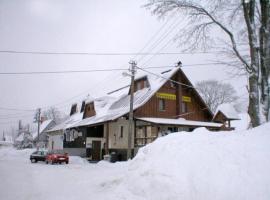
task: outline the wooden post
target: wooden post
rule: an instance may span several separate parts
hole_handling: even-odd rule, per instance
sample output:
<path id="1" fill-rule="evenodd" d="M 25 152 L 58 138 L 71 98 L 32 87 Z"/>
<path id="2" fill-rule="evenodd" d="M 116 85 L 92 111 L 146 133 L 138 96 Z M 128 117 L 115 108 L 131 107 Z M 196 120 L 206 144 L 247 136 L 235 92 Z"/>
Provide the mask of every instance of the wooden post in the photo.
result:
<path id="1" fill-rule="evenodd" d="M 105 153 L 106 155 L 109 154 L 109 122 L 107 122 L 106 125 L 106 138 Z"/>

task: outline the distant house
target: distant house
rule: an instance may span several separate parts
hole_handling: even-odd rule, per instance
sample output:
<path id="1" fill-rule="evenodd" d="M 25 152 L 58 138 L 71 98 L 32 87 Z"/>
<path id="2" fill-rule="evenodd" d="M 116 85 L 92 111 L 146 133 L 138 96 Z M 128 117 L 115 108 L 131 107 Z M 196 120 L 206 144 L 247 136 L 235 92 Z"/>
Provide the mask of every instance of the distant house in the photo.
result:
<path id="1" fill-rule="evenodd" d="M 178 131 L 191 131 L 198 127 L 205 127 L 211 130 L 219 130 L 223 124 L 212 122 L 213 115 L 199 94 L 194 88 L 180 67 L 176 67 L 165 71 L 159 71 L 157 75 L 153 74 L 139 74 L 135 79 L 134 106 L 134 120 L 132 126 L 132 146 L 133 154 L 136 154 L 139 148 L 155 140 L 157 137 Z M 85 156 L 93 160 L 101 160 L 103 155 L 114 152 L 118 155 L 118 160 L 125 160 L 127 155 L 128 142 L 128 127 L 129 123 L 128 119 L 130 96 L 130 90 L 128 86 L 110 93 L 106 96 L 98 98 L 84 100 L 79 104 L 72 105 L 69 119 L 48 131 L 49 138 L 49 148 L 53 149 L 58 148 L 63 148 L 71 154 Z"/>
<path id="2" fill-rule="evenodd" d="M 70 128 L 73 126 L 77 123 L 81 121 L 83 118 L 83 110 L 82 112 L 79 106 L 78 108 L 77 103 L 72 105 L 71 109 L 70 116 L 68 119 L 61 123 L 46 131 L 45 131 L 48 136 L 49 136 L 48 143 L 48 149 L 51 150 L 57 150 L 61 149 L 66 148 L 66 144 L 65 146 L 64 144 L 66 140 L 63 139 L 66 138 L 67 133 L 71 130 L 75 132 L 76 128 Z M 74 155 L 78 155 L 84 157 L 86 156 L 85 145 L 85 136 L 83 136 L 79 134 L 76 145 L 75 144 L 73 149 L 72 145 L 67 147 L 68 152 L 69 154 Z M 84 141 L 84 143 L 79 142 L 79 139 Z M 84 102 L 81 103 L 84 104 Z"/>
<path id="3" fill-rule="evenodd" d="M 56 124 L 53 120 L 49 119 L 47 120 L 41 120 L 40 128 L 40 132 L 38 136 L 38 132 L 37 130 L 33 132 L 32 133 L 33 142 L 35 146 L 43 147 L 47 147 L 48 141 L 48 137 L 46 131 L 56 125 Z"/>
<path id="4" fill-rule="evenodd" d="M 222 105 L 218 106 L 217 110 L 213 118 L 213 121 L 218 123 L 222 123 L 223 125 L 223 129 L 226 130 L 234 130 L 234 127 L 231 127 L 231 121 L 236 120 L 240 120 L 240 118 L 238 114 L 234 108 L 233 105 L 229 104 L 220 104 Z"/>

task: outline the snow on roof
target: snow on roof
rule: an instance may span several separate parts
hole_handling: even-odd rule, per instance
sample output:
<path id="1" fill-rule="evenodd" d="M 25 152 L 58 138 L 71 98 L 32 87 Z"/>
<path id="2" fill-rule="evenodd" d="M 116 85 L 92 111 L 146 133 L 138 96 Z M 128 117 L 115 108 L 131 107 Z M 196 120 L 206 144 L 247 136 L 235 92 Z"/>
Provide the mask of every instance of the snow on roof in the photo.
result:
<path id="1" fill-rule="evenodd" d="M 52 132 L 60 130 L 68 129 L 69 128 L 73 125 L 77 123 L 82 120 L 83 116 L 83 112 L 78 112 L 74 114 L 69 117 L 68 119 L 61 123 L 55 126 L 51 129 L 45 132 Z"/>
<path id="2" fill-rule="evenodd" d="M 128 113 L 130 108 L 130 102 L 129 87 L 124 87 L 114 92 L 110 93 L 106 96 L 95 98 L 94 100 L 96 115 L 88 118 L 83 119 L 83 113 L 77 113 L 73 115 L 63 123 L 56 126 L 52 129 L 46 132 L 49 132 L 71 128 L 76 127 L 82 126 L 86 126 L 109 121 L 114 120 Z M 134 110 L 142 106 L 166 83 L 179 69 L 179 67 L 175 67 L 171 69 L 164 71 L 164 69 L 155 69 L 155 74 L 149 74 L 142 71 L 138 71 L 136 75 L 135 79 L 139 79 L 146 76 L 149 82 L 149 87 L 139 90 L 134 93 Z M 214 126 L 213 123 L 210 123 L 209 126 Z M 77 115 L 76 120 L 74 119 L 74 115 Z M 201 124 L 197 126 L 202 126 Z"/>
<path id="3" fill-rule="evenodd" d="M 40 133 L 44 132 L 45 129 L 50 125 L 53 120 L 49 119 L 50 120 L 46 120 L 41 123 L 40 128 Z M 33 139 L 37 138 L 38 134 L 38 131 L 36 131 L 32 133 L 32 135 Z"/>
<path id="4" fill-rule="evenodd" d="M 85 126 L 104 122 L 114 120 L 128 113 L 130 108 L 130 95 L 128 94 L 129 88 L 125 88 L 125 93 L 121 93 L 120 97 L 115 97 L 115 94 L 109 95 L 110 99 L 105 106 L 101 109 L 99 109 L 98 104 L 96 104 L 97 101 L 95 99 L 95 105 L 96 115 L 92 117 L 84 119 L 80 122 L 71 127 Z M 164 73 L 159 76 L 148 74 L 143 73 L 138 73 L 135 78 L 140 77 L 147 77 L 150 85 L 150 87 L 139 90 L 134 93 L 134 110 L 140 107 L 146 103 L 163 85 L 167 80 L 167 79 L 172 77 L 180 68 L 176 67 L 171 70 Z"/>
<path id="5" fill-rule="evenodd" d="M 220 123 L 207 122 L 197 121 L 187 120 L 183 118 L 177 119 L 159 118 L 138 118 L 136 119 L 140 120 L 157 124 L 170 125 L 183 125 L 187 126 L 204 127 L 214 127 L 218 128 L 222 126 L 222 124 Z"/>
<path id="6" fill-rule="evenodd" d="M 239 119 L 238 113 L 236 111 L 233 106 L 234 105 L 232 105 L 228 103 L 224 104 L 219 105 L 217 109 L 216 108 L 216 112 L 214 118 L 215 118 L 219 111 L 223 113 L 228 119 L 235 119 L 235 120 Z"/>
<path id="7" fill-rule="evenodd" d="M 85 104 L 86 104 L 90 103 L 94 101 L 94 98 L 89 95 L 88 95 L 86 99 L 85 100 Z"/>

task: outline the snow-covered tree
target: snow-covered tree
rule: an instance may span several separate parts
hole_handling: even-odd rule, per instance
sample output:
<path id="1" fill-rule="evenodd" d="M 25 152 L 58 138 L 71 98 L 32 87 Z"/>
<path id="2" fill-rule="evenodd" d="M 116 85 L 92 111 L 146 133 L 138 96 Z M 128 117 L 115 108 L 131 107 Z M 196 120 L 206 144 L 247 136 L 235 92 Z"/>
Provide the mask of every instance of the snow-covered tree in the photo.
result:
<path id="1" fill-rule="evenodd" d="M 186 16 L 186 26 L 182 29 L 178 36 L 181 46 L 186 46 L 185 50 L 207 49 L 214 48 L 221 51 L 222 55 L 226 55 L 228 59 L 219 59 L 220 63 L 226 64 L 229 66 L 235 66 L 242 70 L 248 75 L 249 83 L 249 101 L 248 112 L 251 118 L 251 123 L 253 127 L 257 126 L 265 122 L 270 120 L 270 58 L 270 4 L 269 0 L 150 0 L 146 7 L 151 8 L 153 13 L 159 16 L 169 16 L 168 13 L 180 13 Z M 248 46 L 248 51 L 242 51 L 241 48 L 244 43 Z M 216 44 L 222 43 L 222 48 Z"/>
<path id="2" fill-rule="evenodd" d="M 57 124 L 63 121 L 64 118 L 65 120 L 66 116 L 66 115 L 60 111 L 55 107 L 50 107 L 50 108 L 44 111 L 43 110 L 42 116 L 46 118 L 46 119 L 50 119 L 54 120 Z"/>
<path id="3" fill-rule="evenodd" d="M 215 112 L 217 107 L 222 104 L 227 103 L 231 103 L 235 102 L 238 98 L 236 94 L 236 92 L 232 85 L 227 83 L 223 83 L 216 80 L 205 80 L 196 83 L 196 88 L 206 103 L 207 105 L 213 113 Z"/>

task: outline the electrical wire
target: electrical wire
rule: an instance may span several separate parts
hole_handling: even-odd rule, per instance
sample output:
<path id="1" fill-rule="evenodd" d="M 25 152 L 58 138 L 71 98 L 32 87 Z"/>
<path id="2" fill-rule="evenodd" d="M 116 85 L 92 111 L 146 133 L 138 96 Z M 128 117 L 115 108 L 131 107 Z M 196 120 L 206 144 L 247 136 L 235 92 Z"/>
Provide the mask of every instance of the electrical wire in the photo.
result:
<path id="1" fill-rule="evenodd" d="M 113 71 L 117 71 L 121 70 L 122 71 L 127 69 L 116 68 L 114 69 L 102 69 L 86 70 L 74 70 L 58 71 L 38 71 L 22 72 L 0 72 L 0 75 L 26 75 L 43 74 L 62 74 L 79 73 L 83 73 L 98 72 Z"/>
<path id="2" fill-rule="evenodd" d="M 0 110 L 4 110 L 17 111 L 22 111 L 29 112 L 27 111 L 32 112 L 36 110 L 32 109 L 34 110 L 28 109 L 24 109 L 10 108 L 0 107 Z"/>

